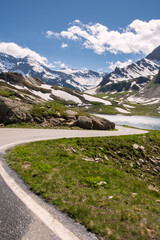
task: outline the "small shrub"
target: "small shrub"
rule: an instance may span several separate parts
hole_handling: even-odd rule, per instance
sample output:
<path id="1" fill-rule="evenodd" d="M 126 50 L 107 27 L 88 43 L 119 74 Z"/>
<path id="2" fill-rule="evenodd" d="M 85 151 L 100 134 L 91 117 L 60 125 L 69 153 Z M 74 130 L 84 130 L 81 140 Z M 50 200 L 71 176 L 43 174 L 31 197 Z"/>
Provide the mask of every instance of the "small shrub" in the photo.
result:
<path id="1" fill-rule="evenodd" d="M 98 188 L 98 187 L 106 185 L 106 182 L 99 176 L 95 176 L 97 177 L 89 176 L 91 177 L 86 177 L 85 182 L 88 186 L 94 188 Z"/>

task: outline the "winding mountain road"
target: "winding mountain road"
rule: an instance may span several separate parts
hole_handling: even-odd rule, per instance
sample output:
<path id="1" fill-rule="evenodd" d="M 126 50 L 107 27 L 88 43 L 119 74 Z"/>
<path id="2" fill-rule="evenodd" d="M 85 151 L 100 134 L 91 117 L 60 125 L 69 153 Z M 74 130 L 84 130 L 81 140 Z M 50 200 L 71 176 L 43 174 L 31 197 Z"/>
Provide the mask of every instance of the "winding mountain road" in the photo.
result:
<path id="1" fill-rule="evenodd" d="M 29 190 L 29 189 L 17 175 L 16 173 L 9 168 L 3 157 L 6 150 L 19 144 L 35 141 L 61 138 L 84 137 L 109 136 L 129 135 L 136 134 L 145 134 L 147 131 L 130 128 L 120 127 L 122 126 L 116 126 L 118 131 L 72 130 L 65 130 L 59 129 L 55 130 L 47 129 L 14 129 L 4 128 L 0 129 L 0 240 L 96 240 L 97 238 L 94 234 L 88 233 L 84 227 L 78 224 L 54 207 L 47 204 Z"/>

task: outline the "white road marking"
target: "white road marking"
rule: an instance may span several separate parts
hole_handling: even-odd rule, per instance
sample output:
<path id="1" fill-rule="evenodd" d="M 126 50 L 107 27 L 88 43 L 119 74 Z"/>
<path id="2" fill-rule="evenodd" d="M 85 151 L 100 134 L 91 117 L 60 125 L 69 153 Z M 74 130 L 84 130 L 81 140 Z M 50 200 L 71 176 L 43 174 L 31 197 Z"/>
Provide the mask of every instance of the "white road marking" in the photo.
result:
<path id="1" fill-rule="evenodd" d="M 61 223 L 56 219 L 47 211 L 43 208 L 18 185 L 8 174 L 2 166 L 2 164 L 0 164 L 0 172 L 2 177 L 7 184 L 12 190 L 19 199 L 33 212 L 36 216 L 40 218 L 43 223 L 50 229 L 54 232 L 54 234 L 58 237 L 63 240 L 78 240 L 80 239 L 76 236 Z"/>

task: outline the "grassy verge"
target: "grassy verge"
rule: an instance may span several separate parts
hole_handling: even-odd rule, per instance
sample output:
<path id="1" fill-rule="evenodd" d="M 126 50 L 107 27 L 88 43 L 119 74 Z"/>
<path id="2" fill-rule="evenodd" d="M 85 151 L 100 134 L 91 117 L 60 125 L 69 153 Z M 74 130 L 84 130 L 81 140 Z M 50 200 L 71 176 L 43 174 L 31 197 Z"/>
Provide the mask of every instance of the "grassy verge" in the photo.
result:
<path id="1" fill-rule="evenodd" d="M 148 239 L 160 239 L 160 199 L 159 182 L 160 184 L 158 165 L 160 161 L 160 131 L 152 131 L 145 135 L 113 137 L 93 138 L 85 138 L 65 139 L 37 142 L 17 147 L 6 155 L 7 160 L 12 168 L 16 170 L 32 190 L 52 204 L 56 204 L 59 208 L 77 221 L 85 225 L 87 229 L 95 233 L 103 239 L 128 239 L 133 240 Z"/>

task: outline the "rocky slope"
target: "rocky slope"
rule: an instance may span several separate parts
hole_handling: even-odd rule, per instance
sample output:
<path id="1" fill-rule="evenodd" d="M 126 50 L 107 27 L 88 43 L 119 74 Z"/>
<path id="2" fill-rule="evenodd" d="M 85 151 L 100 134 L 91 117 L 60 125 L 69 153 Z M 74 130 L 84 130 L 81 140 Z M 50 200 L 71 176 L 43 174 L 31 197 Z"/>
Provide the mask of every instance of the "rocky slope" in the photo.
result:
<path id="1" fill-rule="evenodd" d="M 0 76 L 0 86 L 4 88 L 4 87 L 8 89 L 13 90 L 18 94 L 19 94 L 25 99 L 36 99 L 35 101 L 53 100 L 63 102 L 68 105 L 80 105 L 78 106 L 90 105 L 96 103 L 101 103 L 106 105 L 110 105 L 112 104 L 108 101 L 101 98 L 95 97 L 92 96 L 78 91 L 66 88 L 59 86 L 53 86 L 45 84 L 40 80 L 37 78 L 32 77 L 24 76 L 18 73 L 1 73 Z"/>
<path id="2" fill-rule="evenodd" d="M 149 82 L 156 73 L 157 75 L 159 68 L 160 70 L 160 46 L 159 46 L 150 54 L 145 58 L 140 60 L 135 63 L 131 64 L 126 67 L 122 68 L 117 68 L 112 72 L 105 76 L 102 81 L 99 85 L 97 91 L 100 92 L 115 92 L 128 91 L 141 90 L 145 84 Z"/>
<path id="3" fill-rule="evenodd" d="M 99 73 L 94 71 L 88 70 L 65 69 L 62 69 L 58 71 L 52 69 L 48 66 L 41 63 L 34 59 L 33 57 L 27 56 L 23 58 L 16 58 L 12 56 L 2 53 L 0 53 L 0 72 L 17 72 L 27 76 L 36 77 L 40 79 L 45 83 L 52 85 L 55 85 L 67 87 L 72 89 L 81 90 L 79 91 L 85 90 L 89 88 L 94 87 L 99 84 L 102 79 L 102 74 Z"/>
<path id="4" fill-rule="evenodd" d="M 0 73 L 0 123 L 3 124 L 21 123 L 22 122 L 32 123 L 44 127 L 57 127 L 61 126 L 72 127 L 78 127 L 86 129 L 93 129 L 104 130 L 113 129 L 115 126 L 115 124 L 107 120 L 83 113 L 73 109 L 73 107 L 77 104 L 74 100 L 82 104 L 92 104 L 87 98 L 93 98 L 85 93 L 84 95 L 74 90 L 60 88 L 58 87 L 54 88 L 51 86 L 43 84 L 43 82 L 36 78 L 27 77 L 22 75 L 18 73 Z M 72 104 L 72 109 L 66 107 Z M 68 97 L 68 99 L 64 99 L 64 96 Z M 105 100 L 99 98 L 100 100 L 105 101 Z M 62 97 L 60 97 L 62 93 Z"/>
<path id="5" fill-rule="evenodd" d="M 148 104 L 152 104 L 152 105 L 156 104 L 160 104 L 160 69 L 158 73 L 146 84 L 145 85 L 140 91 L 129 97 L 128 98 L 129 101 L 135 103 Z M 160 108 L 159 109 L 160 111 Z"/>

